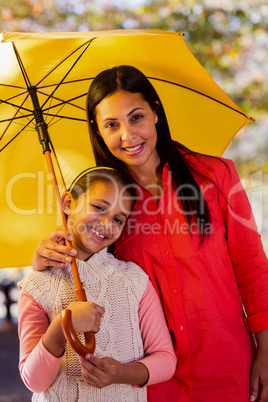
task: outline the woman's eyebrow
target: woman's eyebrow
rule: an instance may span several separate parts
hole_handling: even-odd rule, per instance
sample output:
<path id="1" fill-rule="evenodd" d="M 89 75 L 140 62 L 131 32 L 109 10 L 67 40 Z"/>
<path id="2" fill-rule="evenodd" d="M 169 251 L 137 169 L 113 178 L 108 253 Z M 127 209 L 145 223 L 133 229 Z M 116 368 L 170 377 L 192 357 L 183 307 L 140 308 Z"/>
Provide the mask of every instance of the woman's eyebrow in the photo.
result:
<path id="1" fill-rule="evenodd" d="M 128 117 L 136 111 L 139 110 L 144 110 L 144 109 L 140 107 L 136 107 L 138 108 L 135 108 L 128 113 L 127 116 Z M 115 121 L 118 119 L 116 118 L 111 117 L 106 117 L 102 122 L 111 121 Z"/>
<path id="2" fill-rule="evenodd" d="M 133 113 L 138 110 L 142 110 L 144 109 L 140 107 L 136 107 L 138 108 L 135 108 L 128 113 L 127 115 L 128 117 Z"/>

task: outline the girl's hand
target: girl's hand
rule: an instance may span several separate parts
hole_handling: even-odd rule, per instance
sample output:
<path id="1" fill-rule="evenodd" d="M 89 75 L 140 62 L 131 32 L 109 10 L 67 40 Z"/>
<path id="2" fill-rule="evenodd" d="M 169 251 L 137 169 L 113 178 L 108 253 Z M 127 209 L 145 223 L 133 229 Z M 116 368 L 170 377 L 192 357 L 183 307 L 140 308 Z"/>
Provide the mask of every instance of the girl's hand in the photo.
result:
<path id="1" fill-rule="evenodd" d="M 74 301 L 69 304 L 67 308 L 72 311 L 72 321 L 74 329 L 76 333 L 92 332 L 97 333 L 100 328 L 100 321 L 104 311 L 103 307 L 99 305 L 92 302 L 88 302 L 80 301 L 82 302 Z"/>
<path id="2" fill-rule="evenodd" d="M 102 388 L 112 384 L 118 384 L 145 385 L 148 380 L 149 376 L 149 372 L 144 364 L 137 362 L 129 364 L 123 364 L 116 360 L 110 357 L 99 358 L 91 354 L 87 354 L 85 359 L 79 356 L 81 367 L 82 375 L 86 383 L 97 388 Z"/>
<path id="3" fill-rule="evenodd" d="M 99 358 L 93 355 L 88 354 L 86 359 L 80 358 L 82 375 L 86 383 L 90 385 L 98 388 L 102 388 L 111 384 L 120 383 L 120 379 L 123 368 L 124 370 L 124 365 L 114 359 L 109 357 Z"/>
<path id="4" fill-rule="evenodd" d="M 35 252 L 32 263 L 33 270 L 38 271 L 43 270 L 49 266 L 58 267 L 64 267 L 67 263 L 71 263 L 72 259 L 71 256 L 75 256 L 77 254 L 76 250 L 69 247 L 65 246 L 65 240 L 71 241 L 73 240 L 70 234 L 62 230 L 57 230 L 50 235 L 50 236 L 39 243 Z"/>

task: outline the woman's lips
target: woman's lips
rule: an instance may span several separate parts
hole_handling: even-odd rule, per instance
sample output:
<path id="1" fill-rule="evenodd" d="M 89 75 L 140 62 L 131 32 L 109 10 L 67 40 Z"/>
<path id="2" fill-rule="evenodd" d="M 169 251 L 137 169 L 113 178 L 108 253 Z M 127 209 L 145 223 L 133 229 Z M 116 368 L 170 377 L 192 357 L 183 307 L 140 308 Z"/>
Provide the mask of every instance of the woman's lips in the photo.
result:
<path id="1" fill-rule="evenodd" d="M 140 153 L 140 151 L 141 153 L 144 147 L 144 143 L 134 146 L 130 147 L 124 147 L 123 149 L 130 155 L 136 155 Z"/>

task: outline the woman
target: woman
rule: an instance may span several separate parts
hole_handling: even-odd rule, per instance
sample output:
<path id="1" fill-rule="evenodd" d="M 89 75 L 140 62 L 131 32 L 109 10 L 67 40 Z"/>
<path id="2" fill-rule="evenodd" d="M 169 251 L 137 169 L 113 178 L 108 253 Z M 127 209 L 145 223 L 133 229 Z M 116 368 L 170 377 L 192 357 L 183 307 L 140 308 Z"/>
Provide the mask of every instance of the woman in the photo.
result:
<path id="1" fill-rule="evenodd" d="M 178 365 L 174 377 L 165 383 L 148 387 L 148 399 L 152 401 L 199 401 L 236 402 L 255 401 L 259 394 L 260 401 L 268 401 L 268 265 L 246 195 L 243 189 L 233 163 L 229 160 L 201 155 L 190 151 L 172 140 L 162 104 L 152 85 L 140 71 L 130 66 L 119 66 L 102 72 L 92 81 L 87 100 L 87 108 L 90 136 L 97 164 L 126 170 L 136 184 L 137 199 L 132 215 L 121 237 L 115 245 L 114 252 L 119 259 L 134 261 L 146 271 L 157 291 L 162 303 L 178 360 Z M 56 244 L 60 237 L 67 239 L 68 235 L 58 231 L 40 244 L 33 259 L 33 269 L 42 270 L 46 265 L 63 266 L 73 252 L 62 244 Z M 256 336 L 257 346 L 256 350 L 249 331 Z M 247 316 L 245 320 L 240 298 L 241 296 Z"/>

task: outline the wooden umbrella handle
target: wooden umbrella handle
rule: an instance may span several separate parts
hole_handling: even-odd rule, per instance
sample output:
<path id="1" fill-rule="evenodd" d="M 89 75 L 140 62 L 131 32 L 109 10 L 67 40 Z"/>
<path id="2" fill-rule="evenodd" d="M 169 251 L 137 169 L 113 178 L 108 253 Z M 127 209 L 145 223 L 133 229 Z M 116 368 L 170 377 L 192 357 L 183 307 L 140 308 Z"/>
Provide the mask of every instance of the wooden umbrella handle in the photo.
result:
<path id="1" fill-rule="evenodd" d="M 83 357 L 88 353 L 89 353 L 93 354 L 95 350 L 95 337 L 93 333 L 91 332 L 85 333 L 86 346 L 82 344 L 78 338 L 77 334 L 75 332 L 72 322 L 71 314 L 72 314 L 71 310 L 67 309 L 64 309 L 61 314 L 61 318 L 62 328 L 66 339 L 70 344 L 76 353 Z"/>

